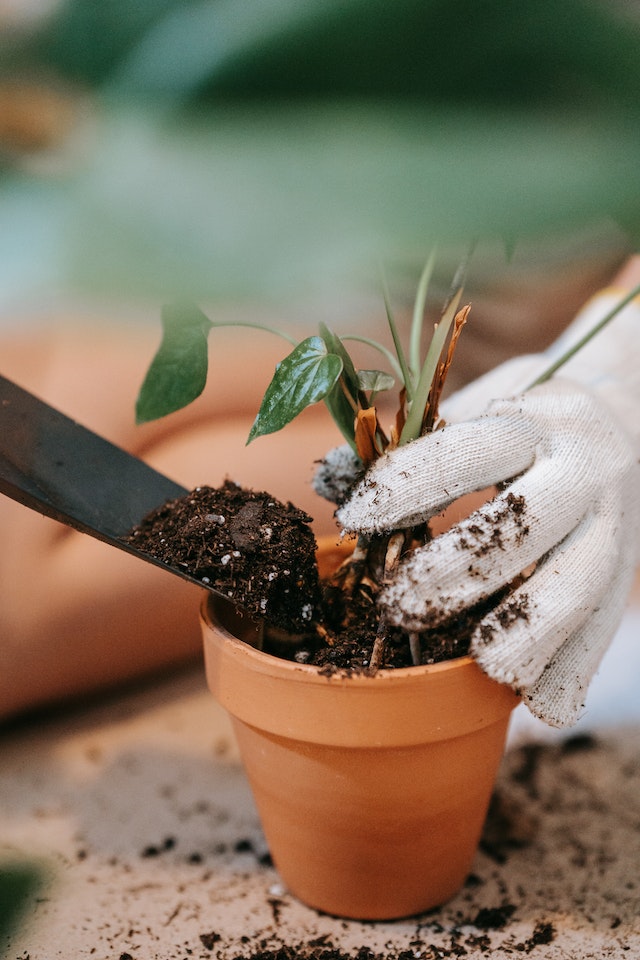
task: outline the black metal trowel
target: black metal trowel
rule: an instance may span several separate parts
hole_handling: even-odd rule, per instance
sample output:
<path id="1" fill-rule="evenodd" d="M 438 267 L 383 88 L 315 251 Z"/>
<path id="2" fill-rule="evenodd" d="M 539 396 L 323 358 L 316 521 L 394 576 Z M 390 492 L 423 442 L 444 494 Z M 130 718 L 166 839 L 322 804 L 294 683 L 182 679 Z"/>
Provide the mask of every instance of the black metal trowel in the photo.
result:
<path id="1" fill-rule="evenodd" d="M 183 497 L 188 490 L 55 409 L 0 375 L 0 492 L 34 510 L 140 558 L 202 587 L 207 586 L 180 567 L 167 565 L 122 539 L 151 511 L 169 500 Z"/>

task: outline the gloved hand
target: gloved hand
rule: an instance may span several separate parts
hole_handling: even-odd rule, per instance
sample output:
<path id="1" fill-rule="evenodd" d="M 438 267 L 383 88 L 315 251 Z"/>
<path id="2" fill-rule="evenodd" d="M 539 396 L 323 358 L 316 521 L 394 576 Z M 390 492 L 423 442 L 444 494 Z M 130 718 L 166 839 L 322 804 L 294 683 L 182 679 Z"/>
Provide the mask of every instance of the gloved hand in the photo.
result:
<path id="1" fill-rule="evenodd" d="M 480 600 L 507 588 L 506 595 L 474 631 L 471 651 L 487 674 L 518 689 L 534 714 L 556 726 L 568 726 L 578 719 L 589 682 L 621 619 L 638 558 L 640 542 L 640 306 L 634 302 L 623 311 L 550 381 L 525 393 L 519 392 L 561 352 L 595 324 L 622 296 L 602 293 L 587 306 L 565 334 L 547 354 L 508 362 L 455 395 L 442 410 L 447 427 L 395 450 L 377 461 L 336 515 L 346 530 L 370 533 L 409 527 L 422 522 L 465 493 L 499 484 L 499 493 L 476 512 L 408 557 L 379 598 L 390 622 L 413 631 L 442 623 Z M 534 572 L 523 581 L 520 575 L 534 564 Z"/>

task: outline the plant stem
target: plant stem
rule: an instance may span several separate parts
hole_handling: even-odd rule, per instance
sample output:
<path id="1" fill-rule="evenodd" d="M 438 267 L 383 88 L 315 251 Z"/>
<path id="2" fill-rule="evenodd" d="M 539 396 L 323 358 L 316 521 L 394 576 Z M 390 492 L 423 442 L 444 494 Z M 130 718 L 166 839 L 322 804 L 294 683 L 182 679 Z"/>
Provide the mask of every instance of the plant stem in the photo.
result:
<path id="1" fill-rule="evenodd" d="M 300 342 L 292 336 L 276 328 L 269 326 L 249 321 L 237 321 L 210 321 L 212 328 L 233 327 L 246 327 L 265 331 L 276 335 L 286 340 L 295 347 Z"/>
<path id="2" fill-rule="evenodd" d="M 434 375 L 447 335 L 455 317 L 457 309 L 462 293 L 461 286 L 450 300 L 440 321 L 436 326 L 422 369 L 418 383 L 399 442 L 402 445 L 420 436 L 424 413 Z"/>
<path id="3" fill-rule="evenodd" d="M 369 672 L 374 673 L 383 666 L 384 657 L 386 626 L 384 616 L 380 616 L 369 665 Z"/>
<path id="4" fill-rule="evenodd" d="M 525 389 L 530 389 L 547 381 L 551 376 L 574 356 L 624 308 L 627 304 L 640 295 L 640 283 L 629 293 L 601 320 L 578 341 L 555 361 Z"/>
<path id="5" fill-rule="evenodd" d="M 465 284 L 468 269 L 476 244 L 476 240 L 473 240 L 470 244 L 467 252 L 458 265 L 453 278 L 448 296 L 443 307 L 443 314 L 448 307 L 451 301 L 459 292 L 462 293 Z"/>
<path id="6" fill-rule="evenodd" d="M 345 381 L 345 377 L 341 375 L 338 381 L 338 383 L 344 395 L 352 409 L 355 415 L 357 415 L 359 407 L 358 402 L 352 395 Z M 363 406 L 367 406 L 366 402 Z"/>
<path id="7" fill-rule="evenodd" d="M 414 391 L 414 387 L 411 372 L 407 364 L 401 340 L 393 315 L 390 304 L 386 281 L 383 274 L 382 278 L 383 294 L 387 319 L 390 330 L 393 340 L 398 362 L 401 372 L 408 400 L 411 401 Z"/>
<path id="8" fill-rule="evenodd" d="M 409 360 L 412 373 L 416 383 L 419 379 L 421 365 L 420 356 L 425 306 L 428 289 L 436 259 L 437 248 L 434 248 L 424 268 L 419 281 L 414 307 L 410 337 Z"/>
<path id="9" fill-rule="evenodd" d="M 391 534 L 388 542 L 384 560 L 383 582 L 387 583 L 392 579 L 395 574 L 405 542 L 405 532 L 401 530 Z"/>
<path id="10" fill-rule="evenodd" d="M 383 345 L 372 339 L 361 335 L 350 334 L 340 337 L 344 341 L 350 341 L 363 343 L 379 351 L 387 360 L 400 380 L 403 380 L 403 372 L 394 354 Z"/>
<path id="11" fill-rule="evenodd" d="M 351 596 L 362 575 L 365 563 L 367 559 L 370 540 L 364 535 L 359 533 L 356 545 L 350 557 L 339 568 L 338 573 L 346 569 L 346 575 L 343 580 L 342 589 L 346 596 Z"/>
<path id="12" fill-rule="evenodd" d="M 421 663 L 421 651 L 420 638 L 418 632 L 409 632 L 409 643 L 412 662 L 414 666 L 419 666 Z"/>

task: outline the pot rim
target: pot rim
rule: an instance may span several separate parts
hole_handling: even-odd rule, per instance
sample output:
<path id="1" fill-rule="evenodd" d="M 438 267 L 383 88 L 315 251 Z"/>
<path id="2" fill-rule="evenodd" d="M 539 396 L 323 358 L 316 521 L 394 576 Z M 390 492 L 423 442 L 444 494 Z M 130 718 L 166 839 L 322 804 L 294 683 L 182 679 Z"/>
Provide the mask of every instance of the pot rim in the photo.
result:
<path id="1" fill-rule="evenodd" d="M 209 687 L 220 704 L 237 720 L 277 736 L 343 747 L 357 746 L 398 747 L 443 740 L 466 735 L 486 726 L 504 723 L 520 699 L 512 689 L 491 679 L 470 656 L 431 665 L 381 670 L 374 675 L 337 673 L 326 675 L 316 666 L 289 661 L 256 649 L 232 633 L 228 626 L 217 623 L 215 598 L 205 598 L 201 608 L 206 673 Z M 375 716 L 375 732 L 371 728 Z"/>
<path id="2" fill-rule="evenodd" d="M 470 666 L 474 669 L 480 669 L 472 656 L 468 654 L 463 656 L 428 664 L 407 667 L 381 668 L 374 674 L 338 668 L 333 672 L 323 672 L 323 668 L 313 664 L 305 664 L 283 658 L 261 650 L 231 631 L 216 608 L 226 606 L 233 611 L 233 603 L 210 594 L 204 597 L 201 606 L 201 617 L 207 627 L 216 629 L 231 646 L 252 663 L 253 668 L 258 670 L 263 666 L 270 674 L 279 673 L 287 675 L 295 674 L 300 680 L 304 676 L 309 682 L 346 681 L 352 683 L 369 684 L 375 680 L 379 682 L 400 682 L 434 674 L 444 673 Z M 247 624 L 253 622 L 247 617 Z"/>

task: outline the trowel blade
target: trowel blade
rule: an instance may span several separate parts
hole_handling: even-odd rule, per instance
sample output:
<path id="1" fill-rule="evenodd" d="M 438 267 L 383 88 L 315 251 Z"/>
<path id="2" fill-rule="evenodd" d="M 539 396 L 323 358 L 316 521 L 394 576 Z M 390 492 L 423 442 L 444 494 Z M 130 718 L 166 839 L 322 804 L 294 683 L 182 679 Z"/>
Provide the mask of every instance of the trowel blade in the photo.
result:
<path id="1" fill-rule="evenodd" d="M 166 565 L 121 539 L 151 511 L 169 500 L 185 496 L 187 489 L 150 467 L 141 460 L 86 428 L 9 380 L 0 375 L 0 492 L 34 510 L 125 551 L 194 583 L 203 584 L 180 568 Z"/>

